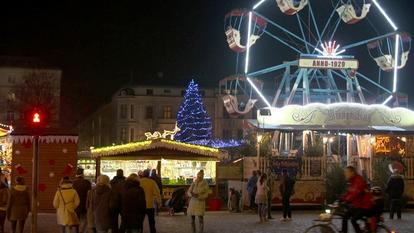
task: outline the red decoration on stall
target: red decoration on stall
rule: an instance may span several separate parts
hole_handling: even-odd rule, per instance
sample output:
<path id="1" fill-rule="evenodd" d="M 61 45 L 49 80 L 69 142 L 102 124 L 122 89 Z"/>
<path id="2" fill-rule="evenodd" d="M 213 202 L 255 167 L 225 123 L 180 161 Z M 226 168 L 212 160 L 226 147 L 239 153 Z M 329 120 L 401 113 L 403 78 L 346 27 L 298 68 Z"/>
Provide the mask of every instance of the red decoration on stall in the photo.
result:
<path id="1" fill-rule="evenodd" d="M 48 163 L 50 166 L 54 166 L 56 162 L 54 159 L 50 159 L 48 162 Z"/>
<path id="2" fill-rule="evenodd" d="M 26 149 L 31 148 L 32 148 L 32 144 L 30 141 L 28 142 L 23 143 L 24 148 L 28 148 Z"/>
<path id="3" fill-rule="evenodd" d="M 39 191 L 44 192 L 45 191 L 47 187 L 46 184 L 42 183 L 41 182 L 38 186 Z"/>
<path id="4" fill-rule="evenodd" d="M 74 166 L 72 164 L 68 163 L 65 167 L 63 172 L 61 173 L 65 176 L 70 176 L 73 170 Z"/>
<path id="5" fill-rule="evenodd" d="M 20 175 L 28 173 L 27 172 L 27 170 L 22 167 L 21 164 L 17 164 L 16 166 L 15 164 L 15 167 L 17 171 L 17 173 Z"/>

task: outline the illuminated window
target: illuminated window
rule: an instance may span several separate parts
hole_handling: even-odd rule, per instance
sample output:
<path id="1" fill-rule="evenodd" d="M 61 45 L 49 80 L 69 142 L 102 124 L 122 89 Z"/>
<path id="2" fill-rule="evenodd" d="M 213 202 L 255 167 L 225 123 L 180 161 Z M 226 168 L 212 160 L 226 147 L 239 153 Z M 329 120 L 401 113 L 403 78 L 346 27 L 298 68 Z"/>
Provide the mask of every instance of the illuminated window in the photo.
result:
<path id="1" fill-rule="evenodd" d="M 210 184 L 215 184 L 216 174 L 216 161 L 201 161 L 179 160 L 162 160 L 161 165 L 162 183 L 165 185 L 186 185 L 191 184 L 196 176 L 197 172 L 204 169 L 204 179 Z"/>
<path id="2" fill-rule="evenodd" d="M 126 119 L 127 117 L 127 105 L 123 104 L 121 105 L 120 106 L 120 119 Z"/>
<path id="3" fill-rule="evenodd" d="M 163 118 L 166 119 L 171 119 L 172 117 L 172 111 L 170 106 L 165 106 L 164 109 L 163 114 Z"/>
<path id="4" fill-rule="evenodd" d="M 153 106 L 147 106 L 146 109 L 146 113 L 145 118 L 148 119 L 152 119 L 153 117 Z"/>

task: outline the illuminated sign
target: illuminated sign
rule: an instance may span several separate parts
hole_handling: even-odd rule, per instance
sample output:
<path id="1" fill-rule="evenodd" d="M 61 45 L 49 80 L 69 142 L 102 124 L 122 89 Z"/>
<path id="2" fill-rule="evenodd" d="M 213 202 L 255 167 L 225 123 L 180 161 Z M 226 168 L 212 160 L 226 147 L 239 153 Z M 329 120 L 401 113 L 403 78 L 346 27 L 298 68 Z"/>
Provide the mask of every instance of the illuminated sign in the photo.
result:
<path id="1" fill-rule="evenodd" d="M 321 56 L 305 57 L 300 56 L 302 57 L 299 60 L 299 67 L 302 68 L 309 68 L 330 69 L 358 69 L 359 65 L 359 64 L 358 60 L 354 59 L 333 58 L 325 57 Z"/>
<path id="2" fill-rule="evenodd" d="M 164 130 L 163 134 L 158 131 L 152 132 L 154 133 L 148 132 L 147 131 L 144 135 L 147 137 L 147 140 L 162 139 L 160 138 L 167 139 L 165 138 L 170 137 L 170 140 L 174 140 L 174 137 L 176 133 L 180 131 L 180 127 L 179 129 L 176 123 L 174 130 Z"/>

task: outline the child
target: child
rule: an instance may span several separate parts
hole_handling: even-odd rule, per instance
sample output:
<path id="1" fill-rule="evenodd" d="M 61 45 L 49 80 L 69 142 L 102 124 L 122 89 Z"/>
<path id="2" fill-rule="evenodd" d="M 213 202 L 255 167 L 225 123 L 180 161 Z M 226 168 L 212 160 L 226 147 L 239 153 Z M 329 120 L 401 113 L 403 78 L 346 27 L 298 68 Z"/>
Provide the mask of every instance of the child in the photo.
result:
<path id="1" fill-rule="evenodd" d="M 376 232 L 377 225 L 380 220 L 381 217 L 384 209 L 385 203 L 383 192 L 381 188 L 377 186 L 371 188 L 371 192 L 373 196 L 374 200 L 374 205 L 372 209 L 372 214 L 370 224 L 371 232 Z"/>

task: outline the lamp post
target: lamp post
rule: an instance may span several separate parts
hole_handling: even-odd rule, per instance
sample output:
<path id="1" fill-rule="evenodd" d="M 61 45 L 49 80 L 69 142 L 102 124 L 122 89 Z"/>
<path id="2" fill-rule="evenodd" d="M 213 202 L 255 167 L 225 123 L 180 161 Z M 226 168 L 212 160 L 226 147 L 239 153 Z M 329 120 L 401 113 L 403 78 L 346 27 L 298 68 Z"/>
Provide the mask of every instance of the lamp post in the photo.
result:
<path id="1" fill-rule="evenodd" d="M 257 167 L 259 171 L 260 169 L 260 145 L 262 138 L 262 134 L 261 136 L 258 132 L 257 137 Z"/>

